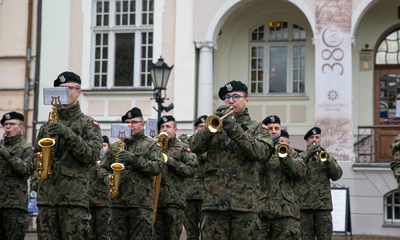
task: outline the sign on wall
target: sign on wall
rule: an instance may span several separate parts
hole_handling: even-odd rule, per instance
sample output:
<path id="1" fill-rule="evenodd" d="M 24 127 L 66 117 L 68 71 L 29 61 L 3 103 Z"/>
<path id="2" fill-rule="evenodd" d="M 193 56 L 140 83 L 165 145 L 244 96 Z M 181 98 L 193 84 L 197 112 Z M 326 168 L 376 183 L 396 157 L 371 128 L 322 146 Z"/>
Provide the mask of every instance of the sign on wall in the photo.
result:
<path id="1" fill-rule="evenodd" d="M 315 125 L 322 129 L 322 145 L 336 160 L 343 161 L 350 161 L 353 154 L 352 131 L 352 76 L 351 45 L 351 22 L 352 0 L 333 1 L 327 0 L 316 0 L 316 28 L 315 47 L 316 57 L 315 92 Z"/>

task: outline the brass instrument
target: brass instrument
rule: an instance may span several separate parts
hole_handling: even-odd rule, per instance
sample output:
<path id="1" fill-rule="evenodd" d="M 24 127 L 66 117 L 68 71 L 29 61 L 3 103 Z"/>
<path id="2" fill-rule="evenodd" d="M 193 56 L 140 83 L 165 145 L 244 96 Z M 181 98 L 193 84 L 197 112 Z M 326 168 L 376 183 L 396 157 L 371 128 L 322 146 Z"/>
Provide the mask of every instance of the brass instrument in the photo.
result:
<path id="1" fill-rule="evenodd" d="M 57 97 L 52 97 L 51 106 L 52 104 L 52 110 L 49 114 L 47 125 L 47 129 L 46 133 L 45 138 L 43 138 L 38 141 L 38 145 L 42 148 L 42 152 L 38 152 L 37 155 L 38 162 L 37 163 L 37 179 L 47 180 L 52 174 L 51 167 L 52 165 L 54 152 L 52 147 L 55 145 L 55 139 L 48 135 L 48 129 L 50 125 L 58 121 L 58 117 L 57 110 L 61 104 L 60 97 Z"/>
<path id="2" fill-rule="evenodd" d="M 205 127 L 209 129 L 210 132 L 215 133 L 220 131 L 222 127 L 222 120 L 228 116 L 228 115 L 233 114 L 232 117 L 234 117 L 235 111 L 234 112 L 233 107 L 232 105 L 226 114 L 225 114 L 221 117 L 215 116 L 217 115 L 212 115 L 208 116 L 205 122 Z"/>
<path id="3" fill-rule="evenodd" d="M 125 132 L 119 132 L 118 138 L 122 141 L 118 142 L 118 145 L 115 158 L 115 163 L 111 164 L 111 166 L 110 166 L 113 171 L 113 173 L 110 177 L 109 182 L 109 189 L 110 187 L 109 197 L 115 198 L 117 197 L 119 193 L 119 189 L 121 178 L 121 172 L 125 167 L 123 163 L 118 162 L 118 155 L 120 151 L 124 150 L 125 146 L 125 141 L 124 143 L 125 137 Z"/>
<path id="4" fill-rule="evenodd" d="M 285 158 L 290 153 L 290 149 L 289 145 L 285 144 L 286 143 L 281 143 L 279 140 L 276 144 L 276 147 L 275 147 L 277 155 L 281 158 Z"/>
<path id="5" fill-rule="evenodd" d="M 154 216 L 153 225 L 154 225 L 156 218 L 157 208 L 158 204 L 159 194 L 161 183 L 162 177 L 162 173 L 158 174 L 160 175 L 154 177 L 153 192 L 153 208 L 152 215 Z M 162 132 L 155 138 L 157 138 L 157 142 L 161 145 L 161 149 L 163 153 L 166 149 L 168 145 L 168 135 L 166 132 Z M 166 154 L 162 153 L 163 155 L 164 161 L 167 162 L 168 158 L 168 157 Z"/>
<path id="6" fill-rule="evenodd" d="M 318 149 L 320 150 L 316 153 L 317 159 L 321 161 L 322 162 L 324 162 L 328 160 L 329 158 L 329 154 L 325 151 L 321 150 L 320 146 Z M 313 142 L 313 146 L 314 145 L 317 143 Z"/>

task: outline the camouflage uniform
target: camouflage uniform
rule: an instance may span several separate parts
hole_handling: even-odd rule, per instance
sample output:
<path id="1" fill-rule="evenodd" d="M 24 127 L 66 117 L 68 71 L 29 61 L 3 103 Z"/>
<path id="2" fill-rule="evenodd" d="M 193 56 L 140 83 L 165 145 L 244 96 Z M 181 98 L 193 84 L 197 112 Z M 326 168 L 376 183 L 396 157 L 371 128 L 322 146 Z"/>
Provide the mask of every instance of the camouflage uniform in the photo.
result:
<path id="1" fill-rule="evenodd" d="M 399 134 L 392 145 L 392 160 L 390 164 L 390 166 L 393 172 L 398 184 L 398 191 L 400 195 L 400 134 Z"/>
<path id="2" fill-rule="evenodd" d="M 341 168 L 334 158 L 331 155 L 327 161 L 323 162 L 317 159 L 315 155 L 307 159 L 307 151 L 300 153 L 300 156 L 306 165 L 307 169 L 304 179 L 299 183 L 300 191 L 301 213 L 301 239 L 304 240 L 315 239 L 316 236 L 318 240 L 324 240 L 331 239 L 332 235 L 332 222 L 331 211 L 333 210 L 331 196 L 330 179 L 335 181 L 341 178 L 343 172 Z"/>
<path id="3" fill-rule="evenodd" d="M 168 140 L 168 146 L 164 152 L 168 156 L 168 160 L 162 171 L 162 178 L 157 212 L 156 217 L 156 221 L 154 226 L 155 230 L 155 235 L 154 239 L 173 239 L 178 240 L 181 234 L 183 226 L 184 213 L 186 198 L 186 182 L 185 178 L 189 178 L 193 177 L 198 164 L 196 155 L 192 153 L 187 144 L 180 141 L 174 137 Z"/>
<path id="4" fill-rule="evenodd" d="M 211 133 L 207 128 L 202 128 L 194 137 L 190 139 L 190 146 L 195 153 L 200 154 L 207 152 L 207 158 L 205 164 L 205 173 L 198 178 L 204 179 L 204 183 L 203 206 L 202 207 L 204 219 L 201 225 L 201 234 L 204 239 L 259 239 L 260 236 L 259 199 L 260 188 L 259 183 L 259 164 L 271 158 L 270 151 L 273 145 L 267 127 L 260 124 L 250 119 L 247 108 L 242 111 L 235 114 L 236 124 L 230 132 L 226 133 L 223 129 L 219 132 L 215 134 Z"/>
<path id="5" fill-rule="evenodd" d="M 2 179 L 0 183 L 0 239 L 15 240 L 20 239 L 24 239 L 25 235 L 26 222 L 28 221 L 28 184 L 27 180 L 34 170 L 32 159 L 32 146 L 23 140 L 21 133 L 20 133 L 15 136 L 7 137 L 4 141 L 4 145 L 6 149 L 13 157 L 7 160 L 0 157 L 0 174 Z"/>
<path id="6" fill-rule="evenodd" d="M 153 209 L 153 181 L 154 177 L 161 173 L 164 163 L 160 147 L 154 140 L 149 138 L 144 135 L 144 129 L 138 133 L 131 136 L 131 138 L 125 140 L 125 149 L 131 153 L 133 153 L 138 157 L 131 160 L 135 161 L 134 166 L 125 164 L 125 168 L 121 173 L 121 181 L 118 196 L 112 200 L 111 220 L 110 225 L 112 239 L 152 239 L 154 231 L 152 223 L 154 218 L 151 213 Z M 106 153 L 102 162 L 98 170 L 98 177 L 102 179 L 109 176 L 112 171 L 110 165 L 115 162 L 116 156 L 116 152 L 118 148 L 118 142 L 112 144 Z"/>
<path id="7" fill-rule="evenodd" d="M 97 161 L 102 144 L 101 132 L 100 128 L 93 118 L 81 113 L 79 102 L 70 107 L 57 109 L 58 122 L 68 127 L 66 133 L 61 137 L 57 137 L 56 143 L 53 147 L 54 153 L 52 168 L 52 174 L 47 181 L 40 180 L 38 184 L 38 201 L 37 203 L 39 210 L 37 221 L 38 233 L 38 238 L 43 240 L 60 239 L 89 239 L 89 222 L 90 218 L 89 209 L 89 165 L 93 164 Z M 45 137 L 45 133 L 47 130 L 47 122 L 40 128 L 37 139 L 39 140 Z M 41 152 L 41 147 L 36 143 L 35 153 Z M 36 153 L 33 157 L 37 163 Z"/>
<path id="8" fill-rule="evenodd" d="M 275 153 L 271 158 L 271 159 L 262 165 L 260 173 L 260 180 L 261 188 L 260 199 L 261 205 L 260 209 L 261 217 L 261 231 L 262 239 L 269 239 L 273 240 L 282 239 L 300 239 L 300 231 L 299 227 L 300 215 L 300 209 L 296 201 L 296 197 L 292 187 L 293 186 L 292 182 L 300 180 L 304 177 L 306 170 L 305 164 L 301 160 L 298 153 L 292 149 L 286 158 L 279 158 Z"/>
<path id="9" fill-rule="evenodd" d="M 185 231 L 186 229 L 187 240 L 198 240 L 200 236 L 200 230 L 199 225 L 202 221 L 202 198 L 204 186 L 204 182 L 203 179 L 198 179 L 199 176 L 204 173 L 204 169 L 207 153 L 202 153 L 204 154 L 197 155 L 198 165 L 195 173 L 194 178 L 187 178 L 186 201 L 186 207 L 184 212 L 185 214 L 184 223 Z M 188 144 L 189 142 L 186 136 L 186 135 L 180 137 L 181 141 Z"/>
<path id="10" fill-rule="evenodd" d="M 111 200 L 109 196 L 109 188 L 103 183 L 103 179 L 97 177 L 97 169 L 99 168 L 92 164 L 90 167 L 90 178 L 89 201 L 89 211 L 92 217 L 90 221 L 90 239 L 95 240 L 108 240 L 110 237 L 110 231 L 108 221 L 111 214 L 111 210 L 110 206 Z"/>

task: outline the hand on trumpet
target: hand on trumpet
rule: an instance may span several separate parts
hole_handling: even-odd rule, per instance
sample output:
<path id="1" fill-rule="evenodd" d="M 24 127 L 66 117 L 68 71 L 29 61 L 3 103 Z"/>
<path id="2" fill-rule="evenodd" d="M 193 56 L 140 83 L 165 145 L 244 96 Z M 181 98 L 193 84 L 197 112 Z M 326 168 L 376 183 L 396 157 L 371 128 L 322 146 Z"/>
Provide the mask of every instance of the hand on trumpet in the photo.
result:
<path id="1" fill-rule="evenodd" d="M 225 105 L 222 105 L 220 106 L 215 110 L 214 115 L 219 116 L 217 117 L 222 117 L 226 112 L 228 110 L 229 106 Z"/>
<path id="2" fill-rule="evenodd" d="M 315 143 L 315 144 L 308 148 L 310 149 L 307 150 L 306 157 L 308 159 L 312 158 L 319 150 L 320 146 L 320 145 Z"/>
<path id="3" fill-rule="evenodd" d="M 273 142 L 274 146 L 279 142 L 280 142 L 280 135 L 276 135 L 271 137 Z"/>

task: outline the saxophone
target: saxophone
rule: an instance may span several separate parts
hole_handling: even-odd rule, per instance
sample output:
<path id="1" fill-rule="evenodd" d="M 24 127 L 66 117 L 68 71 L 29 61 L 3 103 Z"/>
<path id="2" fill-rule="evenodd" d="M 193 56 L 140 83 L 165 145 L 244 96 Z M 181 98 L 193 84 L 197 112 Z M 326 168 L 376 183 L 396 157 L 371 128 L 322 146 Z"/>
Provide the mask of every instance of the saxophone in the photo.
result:
<path id="1" fill-rule="evenodd" d="M 58 117 L 57 110 L 61 104 L 60 97 L 52 97 L 51 106 L 52 104 L 52 110 L 49 114 L 47 125 L 47 130 L 44 138 L 43 138 L 38 141 L 38 145 L 42 148 L 42 152 L 38 152 L 37 155 L 38 162 L 37 163 L 37 179 L 47 180 L 52 174 L 51 167 L 52 165 L 54 152 L 52 147 L 55 145 L 55 138 L 50 137 L 48 134 L 48 129 L 51 124 L 58 122 Z"/>
<path id="2" fill-rule="evenodd" d="M 121 178 L 121 171 L 125 168 L 123 163 L 118 162 L 118 155 L 120 151 L 124 150 L 125 146 L 125 141 L 124 143 L 125 137 L 125 132 L 119 132 L 119 136 L 118 136 L 121 141 L 117 143 L 119 144 L 118 145 L 115 158 L 115 163 L 111 164 L 110 168 L 114 171 L 112 175 L 110 175 L 109 184 L 110 191 L 109 193 L 109 197 L 115 198 L 117 197 L 119 193 L 119 189 Z"/>
<path id="3" fill-rule="evenodd" d="M 158 202 L 160 188 L 162 177 L 162 173 L 158 174 L 160 175 L 154 177 L 153 188 L 153 208 L 152 215 L 154 216 L 153 225 L 154 225 L 156 218 L 156 217 Z M 168 145 L 168 135 L 166 132 L 162 132 L 155 138 L 157 138 L 157 142 L 161 145 L 161 149 L 163 153 L 166 149 Z M 165 162 L 167 162 L 168 158 L 168 156 L 166 154 L 162 153 L 164 161 Z"/>

